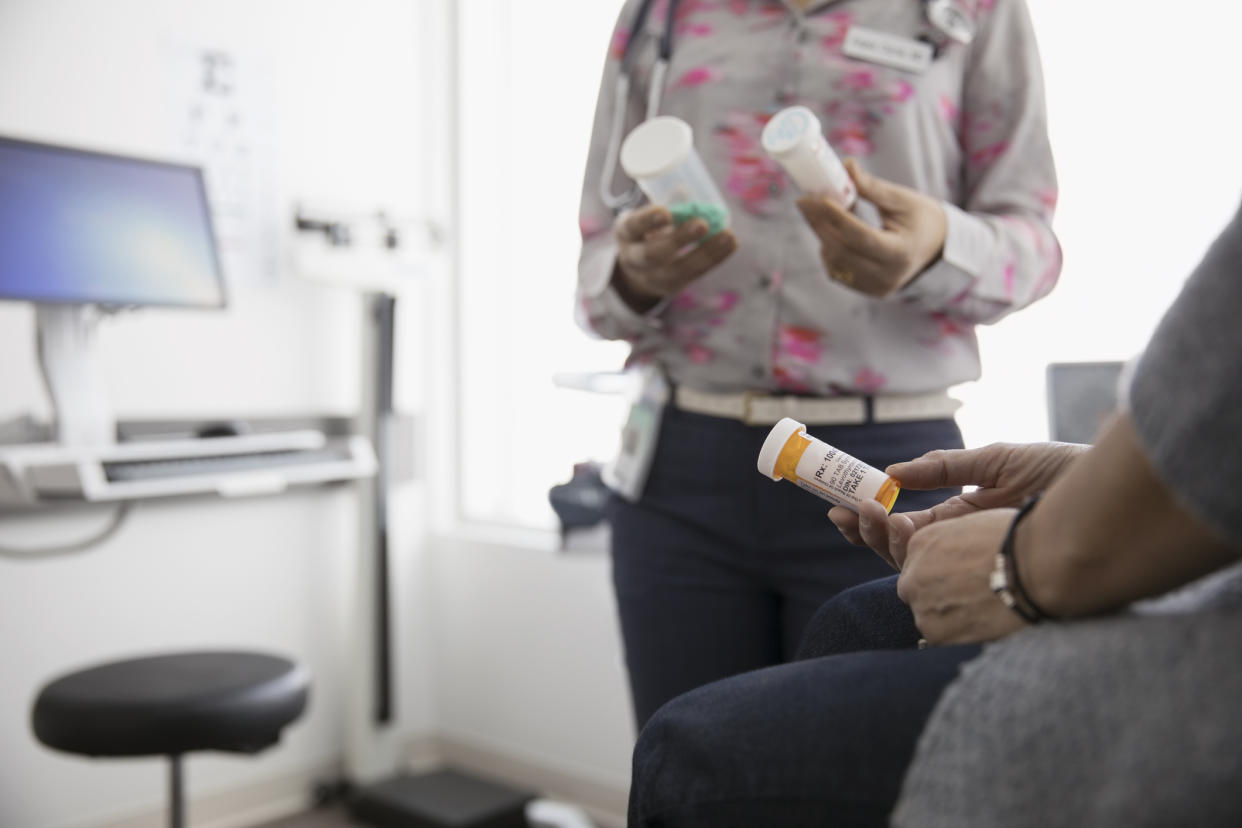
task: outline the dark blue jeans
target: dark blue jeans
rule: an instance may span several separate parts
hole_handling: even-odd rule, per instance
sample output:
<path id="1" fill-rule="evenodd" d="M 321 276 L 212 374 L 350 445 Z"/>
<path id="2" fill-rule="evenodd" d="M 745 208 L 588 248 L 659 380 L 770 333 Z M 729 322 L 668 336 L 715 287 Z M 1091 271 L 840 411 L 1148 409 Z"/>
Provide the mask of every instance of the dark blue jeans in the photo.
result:
<path id="1" fill-rule="evenodd" d="M 872 551 L 849 545 L 825 516 L 830 504 L 786 482 L 774 482 L 757 472 L 756 459 L 770 428 L 668 409 L 663 417 L 659 447 L 642 501 L 634 505 L 615 497 L 610 505 L 614 582 L 633 705 L 639 728 L 663 703 L 691 689 L 724 677 L 792 660 L 808 621 L 825 601 L 846 588 L 893 573 Z M 952 419 L 920 422 L 812 427 L 809 433 L 876 467 L 917 457 L 929 450 L 962 446 L 960 431 Z M 901 492 L 895 508 L 905 510 L 930 507 L 958 491 L 933 492 Z"/>
<path id="2" fill-rule="evenodd" d="M 826 603 L 812 621 L 799 654 L 806 659 L 721 680 L 686 693 L 661 708 L 642 730 L 634 754 L 628 828 L 873 828 L 886 825 L 922 729 L 944 688 L 957 676 L 960 666 L 981 651 L 974 645 L 913 650 L 918 635 L 907 607 L 896 597 L 895 576 L 857 587 Z"/>

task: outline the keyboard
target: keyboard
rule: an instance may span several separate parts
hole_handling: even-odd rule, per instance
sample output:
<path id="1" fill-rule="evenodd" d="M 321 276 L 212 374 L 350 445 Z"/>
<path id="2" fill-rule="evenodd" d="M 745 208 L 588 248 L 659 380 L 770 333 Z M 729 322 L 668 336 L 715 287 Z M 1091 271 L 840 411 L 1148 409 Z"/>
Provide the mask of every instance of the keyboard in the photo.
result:
<path id="1" fill-rule="evenodd" d="M 255 470 L 268 471 L 284 467 L 326 463 L 348 462 L 352 457 L 347 445 L 336 445 L 317 449 L 274 451 L 245 454 L 229 454 L 150 460 L 103 462 L 104 476 L 109 482 L 150 480 L 175 477 L 228 474 Z"/>

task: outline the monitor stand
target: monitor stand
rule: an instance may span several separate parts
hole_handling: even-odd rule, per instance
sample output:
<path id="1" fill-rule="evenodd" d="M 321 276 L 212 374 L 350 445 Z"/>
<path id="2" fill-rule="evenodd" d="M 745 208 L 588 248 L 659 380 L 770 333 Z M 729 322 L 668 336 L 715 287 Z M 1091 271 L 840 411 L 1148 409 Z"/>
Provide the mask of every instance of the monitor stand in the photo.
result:
<path id="1" fill-rule="evenodd" d="M 56 441 L 64 446 L 107 446 L 116 442 L 116 430 L 114 415 L 108 404 L 95 345 L 97 328 L 105 311 L 97 306 L 80 304 L 50 305 L 36 305 L 37 351 L 42 372 L 53 406 Z"/>

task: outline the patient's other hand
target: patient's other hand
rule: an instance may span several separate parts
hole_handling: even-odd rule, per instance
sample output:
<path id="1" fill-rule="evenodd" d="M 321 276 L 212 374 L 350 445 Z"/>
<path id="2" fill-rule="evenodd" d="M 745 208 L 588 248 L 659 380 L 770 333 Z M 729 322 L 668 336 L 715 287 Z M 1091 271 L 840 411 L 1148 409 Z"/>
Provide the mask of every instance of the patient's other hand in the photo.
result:
<path id="1" fill-rule="evenodd" d="M 898 596 L 910 606 L 916 626 L 926 641 L 932 645 L 970 643 L 996 640 L 1022 628 L 1025 623 L 992 592 L 989 578 L 997 552 L 1016 513 L 1011 509 L 988 509 L 930 526 L 914 535 L 909 544 L 909 553 L 897 582 Z"/>

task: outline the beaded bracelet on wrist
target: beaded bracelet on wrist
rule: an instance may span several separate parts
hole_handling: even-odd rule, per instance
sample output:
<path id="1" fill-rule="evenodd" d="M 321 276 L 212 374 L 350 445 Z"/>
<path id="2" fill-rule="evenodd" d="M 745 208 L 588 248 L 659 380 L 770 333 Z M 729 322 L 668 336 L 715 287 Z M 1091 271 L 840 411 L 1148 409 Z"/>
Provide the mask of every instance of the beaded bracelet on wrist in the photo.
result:
<path id="1" fill-rule="evenodd" d="M 1018 570 L 1014 547 L 1017 527 L 1039 501 L 1040 494 L 1029 498 L 1018 511 L 1010 525 L 1000 550 L 996 555 L 994 567 L 989 580 L 990 588 L 1007 607 L 1029 624 L 1035 624 L 1047 620 L 1056 620 L 1055 616 L 1046 612 L 1035 603 L 1022 585 Z"/>

